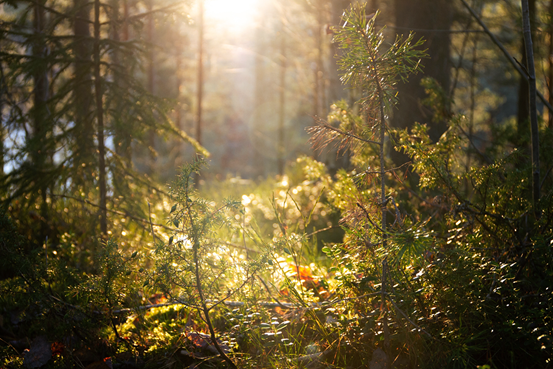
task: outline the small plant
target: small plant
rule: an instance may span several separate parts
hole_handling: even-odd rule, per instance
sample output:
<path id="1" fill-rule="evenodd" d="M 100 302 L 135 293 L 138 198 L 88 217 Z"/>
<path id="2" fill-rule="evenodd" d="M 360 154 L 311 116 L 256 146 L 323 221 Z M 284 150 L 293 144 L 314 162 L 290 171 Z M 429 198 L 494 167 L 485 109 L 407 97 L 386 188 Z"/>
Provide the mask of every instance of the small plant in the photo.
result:
<path id="1" fill-rule="evenodd" d="M 386 144 L 388 136 L 387 121 L 397 101 L 395 84 L 420 70 L 420 59 L 425 56 L 425 52 L 419 49 L 423 41 L 414 41 L 414 35 L 410 34 L 404 39 L 398 36 L 388 48 L 384 46 L 384 37 L 382 30 L 376 31 L 375 21 L 378 14 L 371 18 L 367 17 L 364 5 L 354 5 L 345 14 L 342 28 L 336 30 L 335 40 L 343 51 L 339 63 L 343 82 L 359 89 L 362 95 L 358 103 L 362 115 L 358 118 L 343 101 L 334 105 L 330 118 L 339 123 L 339 127 L 321 120 L 318 125 L 310 129 L 314 146 L 321 149 L 335 140 L 339 141 L 339 150 L 351 149 L 369 156 L 357 155 L 356 162 L 364 168 L 354 181 L 342 173 L 340 183 L 347 183 L 346 188 L 361 186 L 364 179 L 369 185 L 374 175 L 379 177 L 379 189 L 375 187 L 348 191 L 352 195 L 345 206 L 350 224 L 354 224 L 350 239 L 361 238 L 365 247 L 359 251 L 362 256 L 373 250 L 377 249 L 381 258 L 380 283 L 380 295 L 383 315 L 381 319 L 385 351 L 390 354 L 390 331 L 388 325 L 388 306 L 390 282 L 388 264 L 391 230 L 402 219 L 396 216 L 393 226 L 389 224 L 388 217 L 389 208 L 394 202 L 393 197 L 389 195 L 385 180 L 393 170 L 386 169 Z M 350 273 L 354 270 L 354 262 L 344 263 Z M 341 253 L 328 250 L 330 255 L 337 255 Z M 342 271 L 342 276 L 346 278 L 349 273 Z M 374 151 L 368 147 L 377 147 Z"/>
<path id="2" fill-rule="evenodd" d="M 232 227 L 231 217 L 240 214 L 241 202 L 227 200 L 219 205 L 199 197 L 192 180 L 204 164 L 204 160 L 198 160 L 183 169 L 171 191 L 174 203 L 172 207 L 169 224 L 175 227 L 175 231 L 166 242 L 156 238 L 154 251 L 155 271 L 151 277 L 155 285 L 174 300 L 196 311 L 199 318 L 205 322 L 209 332 L 211 343 L 221 358 L 233 368 L 237 367 L 229 356 L 229 351 L 223 348 L 215 331 L 215 325 L 212 317 L 215 308 L 223 306 L 225 302 L 241 293 L 248 283 L 252 283 L 256 272 L 261 268 L 262 261 L 248 260 L 241 254 L 230 248 L 226 242 L 218 237 L 221 229 Z"/>

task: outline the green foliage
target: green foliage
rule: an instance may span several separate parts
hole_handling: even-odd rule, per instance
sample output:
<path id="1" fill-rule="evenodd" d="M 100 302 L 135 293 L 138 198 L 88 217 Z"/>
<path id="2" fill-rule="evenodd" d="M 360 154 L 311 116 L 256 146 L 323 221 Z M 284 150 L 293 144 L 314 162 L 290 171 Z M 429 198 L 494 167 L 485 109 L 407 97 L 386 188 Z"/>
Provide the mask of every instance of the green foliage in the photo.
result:
<path id="1" fill-rule="evenodd" d="M 379 59 L 374 50 L 383 43 L 382 37 L 370 38 L 365 31 L 374 32 L 374 21 L 368 20 L 362 12 L 348 14 L 343 33 L 336 36 L 345 50 L 341 63 L 345 79 L 364 89 L 358 115 L 343 102 L 335 104 L 329 118 L 329 123 L 338 123 L 338 128 L 322 124 L 323 129 L 315 130 L 316 142 L 327 144 L 336 139 L 342 140 L 341 149 L 349 141 L 355 141 L 352 161 L 357 167 L 350 173 L 343 171 L 327 183 L 328 197 L 342 212 L 346 235 L 342 244 L 328 245 L 323 250 L 336 264 L 330 269 L 338 282 L 340 296 L 347 302 L 335 306 L 335 312 L 353 312 L 359 320 L 345 323 L 341 334 L 362 344 L 346 349 L 350 357 L 375 347 L 386 347 L 386 330 L 389 329 L 390 348 L 386 353 L 397 361 L 425 367 L 472 367 L 485 364 L 491 367 L 545 366 L 551 353 L 548 331 L 551 319 L 551 292 L 542 282 L 550 278 L 553 271 L 551 263 L 551 190 L 540 201 L 547 219 L 533 217 L 529 179 L 530 170 L 525 153 L 510 150 L 501 139 L 483 153 L 475 146 L 464 116 L 450 117 L 443 91 L 431 80 L 422 80 L 429 97 L 424 103 L 433 108 L 435 120 L 448 119 L 450 127 L 437 143 L 431 143 L 426 125 L 417 124 L 409 130 L 393 131 L 396 148 L 410 156 L 415 185 L 409 184 L 393 171 L 387 171 L 388 187 L 387 206 L 382 210 L 395 217 L 383 231 L 380 219 L 379 187 L 374 177 L 384 172 L 370 168 L 382 156 L 374 148 L 374 127 L 369 122 L 378 122 L 378 101 L 370 98 L 380 91 L 373 78 L 379 71 L 377 61 L 392 60 L 401 54 L 382 52 L 390 58 Z M 393 91 L 394 73 L 401 79 L 401 71 L 389 67 L 390 73 L 383 72 L 382 92 Z M 386 104 L 394 105 L 394 92 L 387 92 Z M 359 318 L 367 324 L 360 332 Z M 385 279 L 393 286 L 386 288 Z"/>
<path id="2" fill-rule="evenodd" d="M 550 283 L 553 278 L 553 187 L 546 173 L 537 217 L 532 206 L 527 153 L 511 148 L 507 131 L 498 127 L 495 140 L 483 149 L 474 143 L 468 117 L 450 115 L 445 92 L 432 80 L 422 80 L 435 121 L 448 120 L 449 129 L 435 144 L 430 140 L 426 124 L 417 124 L 407 130 L 393 130 L 386 126 L 396 100 L 395 85 L 419 69 L 418 60 L 424 56 L 412 34 L 386 47 L 382 32 L 375 29 L 375 18 L 367 19 L 362 6 L 350 9 L 335 37 L 344 54 L 339 63 L 345 80 L 361 90 L 362 97 L 353 107 L 341 100 L 332 105 L 328 120 L 312 130 L 320 147 L 340 139 L 339 148 L 351 155 L 352 171 L 340 170 L 332 177 L 323 163 L 301 156 L 284 176 L 259 183 L 233 178 L 196 188 L 195 181 L 204 164 L 201 159 L 185 167 L 167 192 L 145 190 L 132 169 L 117 189 L 122 197 L 147 198 L 154 206 L 128 226 L 130 208 L 114 199 L 112 238 L 104 242 L 92 231 L 84 235 L 62 224 L 65 219 L 84 224 L 90 216 L 86 201 L 95 199 L 96 193 L 77 194 L 78 201 L 63 197 L 51 205 L 57 237 L 37 241 L 31 249 L 26 240 L 41 228 L 24 217 L 17 218 L 15 227 L 3 213 L 0 222 L 1 269 L 7 278 L 0 283 L 0 327 L 16 337 L 45 335 L 50 342 L 67 342 L 65 357 L 50 361 L 48 367 L 74 367 L 78 350 L 86 348 L 111 357 L 119 367 L 131 366 L 124 354 L 146 367 L 222 367 L 224 359 L 229 366 L 291 368 L 317 365 L 340 368 L 371 367 L 381 353 L 398 368 L 547 367 L 553 355 L 553 296 Z M 0 348 L 4 366 L 22 365 L 22 354 L 12 344 Z M 392 149 L 403 151 L 412 160 L 408 166 L 393 169 L 384 153 Z M 23 214 L 37 204 L 32 198 L 22 203 L 11 202 L 11 214 Z M 147 140 L 145 118 L 154 119 L 154 106 L 146 106 L 138 140 Z M 552 153 L 542 150 L 542 170 L 553 167 Z M 543 143 L 551 139 L 551 130 L 541 131 Z M 33 225 L 22 238 L 17 231 Z M 81 269 L 96 260 L 93 271 Z M 155 224 L 156 219 L 165 219 L 167 224 Z M 112 165 L 120 158 L 114 154 Z"/>
<path id="3" fill-rule="evenodd" d="M 350 8 L 345 14 L 343 27 L 337 30 L 335 40 L 344 52 L 338 61 L 342 75 L 342 83 L 361 88 L 366 98 L 362 99 L 363 108 L 368 110 L 377 109 L 381 99 L 390 107 L 396 102 L 396 93 L 395 84 L 400 80 L 404 80 L 411 74 L 420 70 L 420 59 L 426 55 L 419 47 L 423 44 L 423 40 L 414 41 L 414 35 L 410 34 L 403 40 L 399 35 L 389 47 L 383 48 L 385 42 L 383 30 L 375 31 L 375 21 L 378 13 L 371 18 L 367 17 L 365 9 L 361 4 Z M 374 94 L 378 94 L 376 100 Z"/>

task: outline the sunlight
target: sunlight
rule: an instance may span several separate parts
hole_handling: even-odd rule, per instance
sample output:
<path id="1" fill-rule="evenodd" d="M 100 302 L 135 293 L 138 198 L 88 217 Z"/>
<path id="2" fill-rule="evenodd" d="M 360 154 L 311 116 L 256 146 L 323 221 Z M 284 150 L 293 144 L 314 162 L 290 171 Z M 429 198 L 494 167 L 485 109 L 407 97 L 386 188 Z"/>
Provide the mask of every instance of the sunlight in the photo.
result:
<path id="1" fill-rule="evenodd" d="M 258 7 L 259 0 L 236 0 L 232 1 L 226 0 L 205 0 L 205 16 L 207 21 L 213 21 L 227 28 L 227 31 L 234 31 L 243 30 L 252 26 L 252 22 L 256 15 Z"/>

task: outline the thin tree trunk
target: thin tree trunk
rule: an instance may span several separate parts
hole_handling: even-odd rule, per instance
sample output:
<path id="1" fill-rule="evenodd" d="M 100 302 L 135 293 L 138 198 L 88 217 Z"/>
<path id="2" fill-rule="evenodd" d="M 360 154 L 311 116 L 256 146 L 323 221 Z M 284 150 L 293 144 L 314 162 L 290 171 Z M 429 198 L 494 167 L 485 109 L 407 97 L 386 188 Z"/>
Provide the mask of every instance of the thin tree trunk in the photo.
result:
<path id="1" fill-rule="evenodd" d="M 264 114 L 266 114 L 262 106 L 264 105 L 266 96 L 266 85 L 265 52 L 264 35 L 267 33 L 259 31 L 260 32 L 256 32 L 256 48 L 255 71 L 255 85 L 254 108 L 253 117 L 254 121 L 252 129 L 253 132 L 251 136 L 252 144 L 252 151 L 254 170 L 258 176 L 264 176 L 265 172 L 264 157 L 264 145 L 261 139 L 261 130 Z"/>
<path id="2" fill-rule="evenodd" d="M 128 166 L 132 166 L 132 140 L 131 133 L 127 130 L 121 130 L 120 135 L 121 135 L 120 150 L 120 154 Z M 122 41 L 126 41 L 130 40 L 128 18 L 129 20 L 129 7 L 128 0 L 123 0 L 123 18 L 121 34 L 122 36 Z M 120 66 L 124 67 L 125 64 L 123 59 Z M 126 54 L 122 54 L 122 58 L 124 59 L 127 57 Z"/>
<path id="3" fill-rule="evenodd" d="M 197 87 L 197 105 L 196 128 L 196 139 L 198 144 L 202 145 L 202 121 L 203 105 L 202 107 L 203 99 L 204 71 L 203 59 L 204 55 L 204 0 L 200 0 L 199 15 L 199 22 L 198 26 L 199 28 L 198 51 L 198 64 Z"/>
<path id="4" fill-rule="evenodd" d="M 196 131 L 196 139 L 198 144 L 202 145 L 202 113 L 204 74 L 203 55 L 204 57 L 204 0 L 200 0 L 199 5 L 199 23 L 198 25 L 199 29 L 198 52 L 198 65 L 197 88 L 197 108 Z"/>
<path id="5" fill-rule="evenodd" d="M 181 108 L 181 90 L 182 80 L 181 76 L 182 72 L 182 55 L 180 31 L 177 31 L 177 34 L 175 46 L 175 60 L 176 64 L 175 68 L 175 72 L 176 102 L 177 100 L 175 115 L 175 121 L 176 127 L 183 131 L 185 127 L 182 123 Z M 183 164 L 184 144 L 181 140 L 176 142 L 176 158 L 175 163 L 177 167 Z"/>
<path id="6" fill-rule="evenodd" d="M 342 52 L 337 43 L 331 42 L 333 35 L 332 29 L 327 25 L 325 39 L 326 43 L 330 49 L 326 56 L 328 63 L 328 67 L 326 74 L 328 81 L 328 101 L 332 103 L 352 96 L 352 91 L 346 88 L 341 82 L 338 71 L 337 58 Z M 344 11 L 349 5 L 349 1 L 341 0 L 336 0 L 329 2 L 330 10 L 329 21 L 331 26 L 340 27 L 341 17 Z M 350 164 L 351 149 L 348 147 L 339 158 L 336 154 L 336 169 L 343 168 L 349 168 Z M 376 10 L 377 1 L 373 0 L 372 5 Z M 353 108 L 353 102 L 349 105 Z"/>
<path id="7" fill-rule="evenodd" d="M 325 26 L 325 19 L 324 15 L 325 5 L 325 1 L 323 0 L 318 8 L 318 50 L 318 55 L 317 53 L 318 61 L 317 60 L 318 68 L 318 73 L 320 93 L 320 97 L 321 99 L 320 104 L 322 117 L 326 118 L 327 113 L 326 88 L 326 82 L 325 80 L 326 76 L 324 64 L 324 56 L 325 46 L 323 40 L 323 29 Z"/>
<path id="8" fill-rule="evenodd" d="M 75 154 L 76 158 L 76 170 L 74 182 L 77 188 L 82 187 L 83 192 L 87 192 L 85 186 L 93 181 L 92 177 L 94 157 L 93 130 L 94 128 L 91 108 L 93 99 L 92 86 L 92 67 L 91 58 L 92 46 L 89 39 L 91 34 L 89 25 L 90 13 L 90 8 L 87 0 L 74 0 L 73 7 L 74 5 L 75 17 L 73 27 L 75 42 L 74 52 L 76 61 L 74 67 L 75 120 L 76 130 L 76 150 Z"/>
<path id="9" fill-rule="evenodd" d="M 531 26 L 530 21 L 530 9 L 528 0 L 522 0 L 523 20 L 524 41 L 526 47 L 527 69 L 529 77 L 528 83 L 529 87 L 529 111 L 531 130 L 532 173 L 534 212 L 539 217 L 538 203 L 540 198 L 540 173 L 539 150 L 539 137 L 536 100 L 536 82 L 534 61 Z"/>
<path id="10" fill-rule="evenodd" d="M 124 0 L 123 9 L 124 7 L 123 13 L 124 11 L 123 27 L 122 31 L 123 41 L 128 41 L 129 39 L 129 26 L 128 22 L 129 16 L 129 6 L 128 1 L 130 0 Z"/>
<path id="11" fill-rule="evenodd" d="M 4 155 L 4 144 L 5 134 L 4 130 L 5 128 L 3 122 L 4 122 L 3 115 L 3 100 L 4 96 L 7 92 L 7 88 L 5 82 L 3 64 L 0 60 L 0 184 L 2 183 L 1 178 L 4 174 L 4 166 L 5 162 Z M 4 194 L 0 193 L 0 197 Z"/>
<path id="12" fill-rule="evenodd" d="M 150 94 L 154 96 L 155 90 L 155 74 L 154 65 L 155 59 L 153 46 L 154 44 L 154 25 L 153 4 L 153 0 L 149 0 L 147 4 L 148 4 L 148 13 L 149 11 L 147 26 L 147 39 L 149 43 L 148 61 L 147 74 L 147 87 Z M 155 160 L 156 160 L 154 152 L 155 146 L 155 142 L 156 134 L 155 129 L 152 128 L 149 135 L 149 145 L 151 149 L 149 150 L 150 154 L 148 170 L 150 175 L 155 174 Z"/>
<path id="13" fill-rule="evenodd" d="M 530 116 L 529 85 L 530 82 L 522 76 L 519 80 L 518 100 L 517 119 L 517 131 L 519 140 L 517 144 L 526 147 L 528 144 L 527 137 L 529 117 Z M 533 39 L 534 34 L 535 20 L 535 0 L 530 0 L 528 3 L 529 15 L 530 30 Z M 522 58 L 521 64 L 526 67 L 527 72 L 528 70 L 528 65 L 526 40 L 526 35 L 523 34 L 520 47 L 521 60 Z"/>
<path id="14" fill-rule="evenodd" d="M 196 126 L 196 140 L 200 146 L 202 143 L 202 121 L 203 105 L 202 107 L 203 99 L 204 75 L 204 64 L 203 60 L 204 54 L 204 0 L 199 0 L 199 19 L 198 26 L 199 30 L 198 41 L 198 63 L 197 86 L 197 103 Z M 195 186 L 199 187 L 199 174 L 197 174 L 195 178 Z"/>
<path id="15" fill-rule="evenodd" d="M 107 238 L 107 206 L 106 208 L 107 199 L 105 157 L 104 134 L 103 90 L 102 92 L 101 73 L 100 36 L 100 0 L 94 0 L 94 48 L 93 52 L 94 62 L 94 82 L 96 105 L 97 131 L 98 149 L 99 179 L 98 186 L 99 184 L 100 200 L 99 206 L 100 208 L 100 223 L 101 233 L 104 238 Z"/>
<path id="16" fill-rule="evenodd" d="M 547 82 L 547 90 L 548 94 L 547 99 L 552 106 L 553 104 L 553 19 L 549 19 L 549 31 L 548 29 L 549 36 L 549 53 L 547 57 L 547 73 L 548 77 Z M 553 129 L 553 112 L 547 110 L 548 122 L 549 128 Z M 553 18 L 553 0 L 549 0 L 549 16 Z"/>
<path id="17" fill-rule="evenodd" d="M 490 38 L 493 43 L 498 47 L 509 62 L 518 73 L 522 77 L 528 80 L 528 77 L 525 71 L 521 68 L 516 60 L 510 55 L 508 51 L 492 32 L 490 30 L 482 20 L 470 6 L 466 0 L 461 0 L 466 9 L 468 10 L 478 23 L 482 27 L 484 31 Z M 547 108 L 549 112 L 553 113 L 553 107 L 545 97 L 540 93 L 542 92 L 537 91 L 537 96 Z"/>
<path id="18" fill-rule="evenodd" d="M 116 153 L 123 164 L 123 166 L 128 168 L 132 166 L 131 159 L 131 138 L 130 127 L 127 120 L 125 119 L 124 104 L 116 92 L 107 104 L 106 109 L 112 110 L 110 125 L 113 132 L 113 141 Z M 112 72 L 114 91 L 121 91 L 124 87 L 125 61 L 125 55 L 118 46 L 120 39 L 120 26 L 121 22 L 120 13 L 120 0 L 110 0 L 111 13 L 110 32 L 111 39 L 116 43 L 111 54 L 112 62 Z M 117 199 L 128 194 L 128 186 L 125 180 L 123 171 L 120 169 L 112 171 L 114 180 L 113 183 L 114 199 Z M 123 19 L 123 33 L 129 32 L 127 28 L 125 31 L 126 19 Z M 110 103 L 115 106 L 109 107 Z M 126 8 L 126 0 L 124 6 Z M 124 37 L 128 35 L 124 34 Z"/>
<path id="19" fill-rule="evenodd" d="M 284 139 L 285 129 L 284 125 L 285 117 L 285 91 L 286 87 L 285 83 L 286 79 L 286 43 L 284 23 L 284 6 L 282 6 L 280 38 L 280 78 L 279 101 L 278 139 L 277 148 L 277 168 L 279 176 L 284 174 L 284 160 L 285 144 Z"/>
<path id="20" fill-rule="evenodd" d="M 321 116 L 320 88 L 320 77 L 321 69 L 320 65 L 322 58 L 321 50 L 322 44 L 321 30 L 319 27 L 319 17 L 317 17 L 317 23 L 315 29 L 315 40 L 316 48 L 317 52 L 313 70 L 314 74 L 314 78 L 313 103 L 313 112 L 314 116 Z"/>
<path id="21" fill-rule="evenodd" d="M 37 67 L 34 74 L 33 115 L 33 139 L 32 155 L 31 155 L 37 181 L 39 181 L 41 203 L 40 207 L 41 223 L 41 231 L 39 237 L 39 243 L 42 243 L 48 234 L 48 227 L 49 215 L 47 199 L 48 184 L 44 178 L 42 173 L 46 166 L 46 160 L 49 155 L 47 142 L 49 129 L 49 117 L 47 104 L 49 87 L 48 72 L 46 59 L 47 49 L 45 42 L 44 33 L 46 25 L 46 16 L 44 8 L 46 0 L 37 2 L 34 8 L 34 15 L 33 19 L 34 35 L 33 55 L 39 60 L 39 67 Z"/>

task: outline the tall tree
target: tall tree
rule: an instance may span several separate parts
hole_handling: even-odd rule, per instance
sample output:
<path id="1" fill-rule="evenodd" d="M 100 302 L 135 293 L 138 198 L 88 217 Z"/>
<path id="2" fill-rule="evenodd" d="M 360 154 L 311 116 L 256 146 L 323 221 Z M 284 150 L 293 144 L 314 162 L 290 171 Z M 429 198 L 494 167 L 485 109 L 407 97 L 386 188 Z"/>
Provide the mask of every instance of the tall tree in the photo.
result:
<path id="1" fill-rule="evenodd" d="M 280 7 L 281 12 L 280 27 L 280 53 L 279 57 L 280 61 L 279 82 L 279 107 L 278 130 L 277 153 L 277 172 L 280 176 L 284 174 L 285 154 L 285 138 L 284 140 L 285 130 L 284 126 L 286 107 L 286 62 L 286 37 L 285 20 L 286 14 L 285 12 L 286 8 L 283 3 Z"/>
<path id="2" fill-rule="evenodd" d="M 4 175 L 4 162 L 5 164 L 4 155 L 4 144 L 5 136 L 4 115 L 4 98 L 6 90 L 5 85 L 6 82 L 4 76 L 4 72 L 3 63 L 0 59 L 0 184 Z M 0 199 L 3 193 L 0 192 Z"/>
<path id="3" fill-rule="evenodd" d="M 48 49 L 46 43 L 46 11 L 45 13 L 46 0 L 41 0 L 36 2 L 33 8 L 33 33 L 32 52 L 33 56 L 37 61 L 33 75 L 33 99 L 32 118 L 33 128 L 32 137 L 30 141 L 30 146 L 32 165 L 36 183 L 39 184 L 39 192 L 41 200 L 40 206 L 41 228 L 39 239 L 40 243 L 48 234 L 47 230 L 48 228 L 49 217 L 47 193 L 49 184 L 44 177 L 44 173 L 49 162 L 48 158 L 52 153 L 48 138 L 50 131 L 50 116 L 48 106 L 49 81 L 48 74 Z"/>
<path id="4" fill-rule="evenodd" d="M 204 0 L 200 0 L 199 3 L 198 39 L 198 43 L 197 78 L 197 89 L 196 91 L 197 95 L 196 126 L 196 139 L 199 144 L 202 144 L 202 124 L 203 102 L 204 76 Z"/>
<path id="5" fill-rule="evenodd" d="M 440 84 L 444 91 L 448 91 L 450 84 L 450 36 L 449 31 L 452 23 L 453 5 L 451 0 L 421 0 L 417 1 L 407 0 L 395 0 L 394 4 L 395 8 L 396 27 L 399 34 L 407 34 L 412 29 L 415 33 L 417 38 L 424 38 L 428 56 L 423 62 L 423 73 L 412 77 L 405 83 L 399 83 L 398 88 L 399 109 L 393 113 L 393 126 L 401 128 L 409 127 L 415 122 L 430 123 L 429 135 L 436 142 L 446 129 L 446 122 L 437 122 L 430 124 L 432 114 L 420 103 L 426 94 L 421 84 L 421 79 L 426 76 L 434 78 Z"/>
<path id="6" fill-rule="evenodd" d="M 548 35 L 548 52 L 549 58 L 547 58 L 548 74 L 547 80 L 548 92 L 548 99 L 549 103 L 553 105 L 553 57 L 551 57 L 553 54 L 553 0 L 550 0 L 548 12 L 549 12 L 549 24 L 547 29 Z M 548 120 L 548 124 L 549 128 L 553 129 L 553 113 L 548 111 L 547 112 Z"/>
<path id="7" fill-rule="evenodd" d="M 102 235 L 107 238 L 107 186 L 105 156 L 104 121 L 103 92 L 103 86 L 101 72 L 101 50 L 100 45 L 101 41 L 100 36 L 101 27 L 100 20 L 100 0 L 94 0 L 94 48 L 93 52 L 94 68 L 94 85 L 96 108 L 98 159 L 98 169 L 99 173 L 98 182 L 99 190 L 100 226 Z"/>
<path id="8" fill-rule="evenodd" d="M 154 6 L 154 0 L 147 0 L 147 9 L 148 13 L 147 18 L 147 41 L 149 45 L 147 53 L 147 88 L 149 93 L 153 96 L 155 92 L 155 70 L 154 66 L 155 62 L 154 43 L 154 37 L 155 29 L 154 25 L 155 21 Z M 156 131 L 153 127 L 149 133 L 148 139 L 149 153 L 150 153 L 147 172 L 151 175 L 155 173 L 155 160 L 156 162 L 155 147 Z"/>
<path id="9" fill-rule="evenodd" d="M 517 120 L 517 136 L 519 139 L 519 144 L 526 146 L 523 138 L 528 136 L 528 129 L 530 112 L 529 89 L 529 82 L 525 77 L 520 77 L 519 80 L 518 101 Z M 535 40 L 536 10 L 536 0 L 529 0 L 528 4 L 531 38 Z M 525 36 L 524 33 L 521 37 L 521 44 L 520 48 L 521 64 L 525 67 L 527 72 L 529 67 L 528 63 L 526 45 Z M 529 140 L 525 140 L 527 144 Z"/>
<path id="10" fill-rule="evenodd" d="M 74 10 L 73 30 L 74 32 L 74 55 L 75 55 L 73 87 L 74 99 L 74 118 L 76 143 L 75 162 L 74 168 L 76 171 L 74 178 L 76 187 L 81 187 L 91 183 L 92 179 L 92 173 L 95 171 L 94 164 L 95 149 L 93 141 L 94 127 L 92 106 L 93 100 L 92 77 L 92 46 L 90 28 L 90 3 L 86 0 L 74 0 L 73 4 Z M 82 192 L 86 193 L 87 191 L 84 187 Z"/>
<path id="11" fill-rule="evenodd" d="M 536 102 L 536 97 L 537 93 L 536 86 L 536 77 L 534 61 L 531 20 L 531 2 L 528 0 L 521 0 L 522 8 L 523 29 L 525 50 L 527 65 L 528 77 L 528 98 L 529 120 L 531 128 L 531 147 L 532 169 L 532 187 L 534 212 L 539 219 L 540 213 L 538 205 L 540 198 L 540 188 L 541 184 L 540 179 L 539 141 L 539 131 Z"/>

